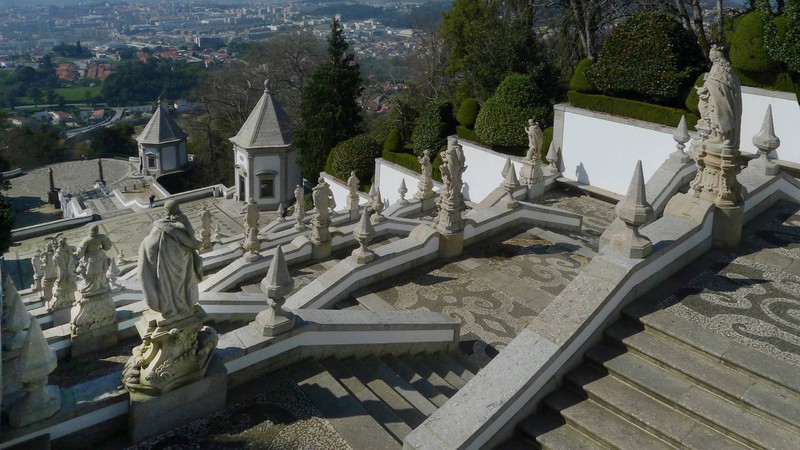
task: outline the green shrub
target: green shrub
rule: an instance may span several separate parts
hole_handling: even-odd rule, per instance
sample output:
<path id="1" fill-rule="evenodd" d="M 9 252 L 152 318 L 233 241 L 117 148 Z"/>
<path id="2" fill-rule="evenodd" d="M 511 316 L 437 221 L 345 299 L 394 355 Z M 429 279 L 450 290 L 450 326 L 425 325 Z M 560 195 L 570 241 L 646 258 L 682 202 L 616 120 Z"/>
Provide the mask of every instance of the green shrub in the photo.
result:
<path id="1" fill-rule="evenodd" d="M 687 96 L 685 101 L 685 105 L 687 109 L 695 115 L 699 117 L 699 110 L 698 105 L 699 101 L 699 97 L 695 88 L 696 87 L 701 87 L 704 83 L 705 74 L 701 74 L 696 78 L 694 85 L 690 88 Z"/>
<path id="2" fill-rule="evenodd" d="M 553 127 L 549 127 L 543 130 L 543 142 L 541 150 L 540 148 L 540 153 L 542 160 L 546 160 L 546 155 L 549 149 L 551 143 L 553 139 L 553 131 L 554 131 Z"/>
<path id="3" fill-rule="evenodd" d="M 461 138 L 470 140 L 476 142 L 480 142 L 478 137 L 474 130 L 473 130 L 460 125 L 456 127 L 456 134 Z"/>
<path id="4" fill-rule="evenodd" d="M 403 149 L 403 143 L 398 129 L 392 128 L 389 132 L 383 144 L 383 149 L 391 151 L 399 151 Z"/>
<path id="5" fill-rule="evenodd" d="M 691 32 L 685 29 L 676 19 L 661 13 L 650 11 L 634 15 L 624 23 L 615 27 L 606 41 L 597 61 L 584 72 L 590 84 L 603 93 L 612 96 L 659 103 L 676 103 L 682 100 L 691 84 L 706 67 L 706 62 L 701 50 Z"/>
<path id="6" fill-rule="evenodd" d="M 498 87 L 494 95 L 485 102 L 478 115 L 475 125 L 475 131 L 480 141 L 484 144 L 494 148 L 510 148 L 523 147 L 527 145 L 527 136 L 524 130 L 528 119 L 533 119 L 542 124 L 549 122 L 552 114 L 552 106 L 544 98 L 542 92 L 532 77 L 525 75 L 511 74 Z"/>
<path id="7" fill-rule="evenodd" d="M 475 121 L 478 115 L 480 108 L 480 106 L 477 100 L 473 98 L 467 98 L 462 102 L 456 115 L 456 119 L 461 126 L 470 129 L 474 129 Z"/>
<path id="8" fill-rule="evenodd" d="M 795 88 L 790 74 L 786 72 L 751 72 L 733 68 L 739 78 L 742 85 L 760 88 L 770 90 L 789 92 L 794 92 Z"/>
<path id="9" fill-rule="evenodd" d="M 432 156 L 436 154 L 437 150 L 441 147 L 446 144 L 446 137 L 455 132 L 452 103 L 446 100 L 436 99 L 426 104 L 417 120 L 413 131 L 412 138 L 415 153 L 420 156 L 426 148 L 430 151 Z"/>
<path id="10" fill-rule="evenodd" d="M 374 174 L 375 159 L 381 155 L 381 146 L 379 142 L 373 138 L 365 135 L 360 135 L 341 142 L 331 150 L 326 167 L 330 167 L 330 174 L 345 181 L 349 176 L 351 171 L 355 171 L 357 177 L 361 180 L 370 180 Z"/>
<path id="11" fill-rule="evenodd" d="M 581 92 L 591 92 L 595 89 L 586 78 L 585 71 L 593 65 L 594 61 L 588 57 L 579 62 L 574 72 L 569 84 L 569 89 Z"/>
<path id="12" fill-rule="evenodd" d="M 688 127 L 693 130 L 698 120 L 698 116 L 686 110 L 655 105 L 647 103 L 595 94 L 586 94 L 573 91 L 568 91 L 569 103 L 577 107 L 627 117 L 674 127 L 679 124 L 681 116 L 686 116 L 686 122 Z"/>
<path id="13" fill-rule="evenodd" d="M 762 15 L 758 12 L 753 11 L 738 17 L 734 20 L 734 30 L 730 46 L 730 61 L 733 68 L 749 72 L 774 72 L 780 70 L 781 64 L 770 57 L 765 48 L 762 24 Z M 776 18 L 779 35 L 785 33 L 786 21 L 782 18 Z"/>

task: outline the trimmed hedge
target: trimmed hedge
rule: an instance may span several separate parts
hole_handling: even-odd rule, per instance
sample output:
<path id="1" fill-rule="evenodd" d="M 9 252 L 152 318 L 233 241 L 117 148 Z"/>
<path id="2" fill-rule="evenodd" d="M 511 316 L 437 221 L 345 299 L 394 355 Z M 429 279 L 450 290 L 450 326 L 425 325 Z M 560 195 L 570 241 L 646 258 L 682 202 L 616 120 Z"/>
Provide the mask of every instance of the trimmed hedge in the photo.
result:
<path id="1" fill-rule="evenodd" d="M 400 134 L 399 130 L 396 128 L 392 128 L 389 132 L 383 144 L 383 150 L 395 151 L 395 152 L 403 150 L 403 143 Z"/>
<path id="2" fill-rule="evenodd" d="M 469 129 L 473 129 L 481 106 L 475 98 L 466 98 L 461 104 L 456 115 L 456 119 L 461 126 Z"/>
<path id="3" fill-rule="evenodd" d="M 568 91 L 569 103 L 574 106 L 590 110 L 612 114 L 675 127 L 679 124 L 681 116 L 686 116 L 687 127 L 692 130 L 699 119 L 697 115 L 685 110 L 657 105 L 626 99 L 612 97 L 596 94 L 586 94 L 573 91 Z"/>
<path id="4" fill-rule="evenodd" d="M 477 142 L 481 142 L 478 137 L 474 130 L 460 125 L 456 127 L 456 133 L 458 137 L 466 139 Z"/>
<path id="5" fill-rule="evenodd" d="M 394 163 L 417 173 L 421 173 L 421 166 L 417 158 L 414 154 L 403 152 L 393 152 L 386 150 L 384 150 L 381 155 L 384 160 Z M 441 150 L 436 158 L 432 162 L 432 178 L 437 181 L 441 182 L 441 178 L 440 167 L 442 163 Z M 414 191 L 415 187 L 407 186 L 410 192 Z"/>
<path id="6" fill-rule="evenodd" d="M 350 176 L 350 172 L 354 170 L 359 180 L 369 180 L 373 177 L 374 173 L 375 164 L 374 160 L 381 155 L 381 145 L 378 141 L 371 137 L 366 135 L 360 135 L 341 142 L 332 149 L 329 155 L 326 165 L 326 170 L 330 170 L 330 174 L 340 179 L 345 180 Z"/>
<path id="7" fill-rule="evenodd" d="M 584 72 L 593 65 L 594 61 L 588 57 L 579 62 L 574 72 L 569 84 L 569 89 L 581 92 L 588 93 L 594 91 L 594 87 L 587 79 Z"/>
<path id="8" fill-rule="evenodd" d="M 493 148 L 510 148 L 523 147 L 527 145 L 527 137 L 525 130 L 528 119 L 533 119 L 542 124 L 549 122 L 552 114 L 552 105 L 544 99 L 543 93 L 531 76 L 518 74 L 511 74 L 498 87 L 494 95 L 485 102 L 478 115 L 475 125 L 475 130 L 480 142 Z"/>
<path id="9" fill-rule="evenodd" d="M 649 11 L 634 15 L 625 22 L 613 28 L 596 62 L 585 71 L 586 78 L 598 91 L 612 96 L 658 103 L 675 103 L 680 102 L 697 75 L 705 70 L 707 64 L 702 52 L 691 32 L 687 30 L 674 18 L 655 11 Z"/>
<path id="10" fill-rule="evenodd" d="M 734 30 L 730 46 L 730 61 L 733 68 L 749 72 L 774 72 L 780 70 L 781 64 L 770 57 L 765 48 L 762 24 L 762 14 L 754 11 L 745 14 L 734 19 Z M 779 35 L 785 33 L 786 21 L 781 17 L 775 19 Z"/>
<path id="11" fill-rule="evenodd" d="M 446 100 L 436 99 L 426 104 L 416 122 L 412 135 L 412 139 L 415 153 L 421 156 L 426 148 L 430 150 L 432 155 L 440 148 L 446 144 L 446 137 L 455 132 L 455 127 L 452 103 Z"/>

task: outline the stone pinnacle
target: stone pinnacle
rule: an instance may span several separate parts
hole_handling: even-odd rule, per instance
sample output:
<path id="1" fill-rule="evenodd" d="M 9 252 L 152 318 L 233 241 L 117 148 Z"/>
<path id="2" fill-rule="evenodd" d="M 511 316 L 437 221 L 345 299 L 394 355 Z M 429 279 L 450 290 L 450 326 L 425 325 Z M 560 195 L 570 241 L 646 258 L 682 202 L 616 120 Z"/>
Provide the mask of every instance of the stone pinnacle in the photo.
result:
<path id="1" fill-rule="evenodd" d="M 294 286 L 294 281 L 289 272 L 281 246 L 277 245 L 271 263 L 266 276 L 261 283 L 261 289 L 268 297 L 273 299 L 278 298 L 282 298 L 290 293 Z"/>
<path id="2" fill-rule="evenodd" d="M 622 220 L 631 226 L 638 227 L 646 222 L 652 212 L 652 208 L 646 199 L 645 186 L 641 160 L 638 160 L 635 169 L 634 173 L 625 198 L 617 204 L 616 209 L 617 216 Z"/>
<path id="3" fill-rule="evenodd" d="M 768 153 L 776 149 L 780 146 L 780 139 L 775 135 L 771 105 L 768 105 L 762 125 L 759 132 L 753 137 L 753 144 L 762 151 L 766 151 Z"/>

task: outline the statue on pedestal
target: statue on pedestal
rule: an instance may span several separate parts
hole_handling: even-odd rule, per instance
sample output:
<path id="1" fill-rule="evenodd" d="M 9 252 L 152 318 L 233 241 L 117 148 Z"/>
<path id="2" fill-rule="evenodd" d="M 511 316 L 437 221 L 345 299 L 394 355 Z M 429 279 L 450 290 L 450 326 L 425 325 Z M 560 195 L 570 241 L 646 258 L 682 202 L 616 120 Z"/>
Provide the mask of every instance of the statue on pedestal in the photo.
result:
<path id="1" fill-rule="evenodd" d="M 34 274 L 34 282 L 31 287 L 34 292 L 42 290 L 42 281 L 44 277 L 44 256 L 42 248 L 37 248 L 35 254 L 31 259 L 31 263 Z"/>
<path id="2" fill-rule="evenodd" d="M 418 189 L 414 196 L 421 200 L 422 200 L 434 197 L 432 175 L 432 165 L 430 159 L 430 152 L 424 149 L 423 156 L 419 157 L 418 160 L 421 166 L 421 177 L 418 185 Z"/>
<path id="3" fill-rule="evenodd" d="M 357 211 L 359 207 L 359 202 L 360 198 L 357 192 L 359 185 L 359 179 L 355 175 L 355 171 L 351 171 L 350 175 L 347 181 L 348 188 L 349 192 L 347 199 L 347 205 L 348 211 Z"/>
<path id="4" fill-rule="evenodd" d="M 330 241 L 329 224 L 330 226 L 330 213 L 335 210 L 336 204 L 333 194 L 329 186 L 323 177 L 319 177 L 317 186 L 312 189 L 312 197 L 317 214 L 312 220 L 312 230 L 310 238 L 312 241 L 318 243 Z"/>
<path id="5" fill-rule="evenodd" d="M 528 135 L 528 150 L 524 159 L 520 176 L 523 184 L 531 185 L 542 181 L 544 177 L 541 165 L 541 156 L 540 152 L 543 141 L 543 134 L 539 124 L 532 119 L 528 119 L 528 127 L 525 127 L 526 134 Z"/>
<path id="6" fill-rule="evenodd" d="M 144 314 L 142 320 L 146 322 L 147 331 L 143 338 L 143 343 L 135 348 L 123 372 L 123 382 L 129 391 L 140 392 L 150 395 L 159 395 L 180 386 L 200 379 L 204 376 L 218 339 L 215 329 L 202 325 L 206 315 L 197 303 L 198 297 L 198 283 L 202 277 L 202 260 L 197 252 L 202 244 L 197 239 L 188 218 L 181 212 L 176 201 L 169 200 L 164 204 L 168 214 L 154 223 L 152 231 L 144 240 L 139 248 L 138 274 L 141 281 L 145 302 L 152 311 Z"/>
<path id="7" fill-rule="evenodd" d="M 439 199 L 439 213 L 436 219 L 436 226 L 439 231 L 449 233 L 455 233 L 463 230 L 463 221 L 461 214 L 465 207 L 462 194 L 463 182 L 462 176 L 467 167 L 465 163 L 465 158 L 461 145 L 454 139 L 449 142 L 440 168 L 443 184 Z"/>
<path id="8" fill-rule="evenodd" d="M 42 290 L 40 294 L 40 299 L 46 302 L 50 301 L 57 276 L 57 268 L 54 260 L 55 252 L 54 243 L 51 241 L 46 247 L 43 255 L 44 263 L 43 265 L 44 271 Z"/>
<path id="9" fill-rule="evenodd" d="M 304 191 L 301 185 L 297 185 L 294 191 L 295 201 L 294 209 L 295 207 L 294 215 L 296 222 L 295 229 L 300 230 L 304 230 L 306 227 L 303 221 L 305 217 Z"/>
<path id="10" fill-rule="evenodd" d="M 110 294 L 110 289 L 106 276 L 109 264 L 106 252 L 112 248 L 112 244 L 109 238 L 104 234 L 99 233 L 99 225 L 93 225 L 90 229 L 90 235 L 79 244 L 77 254 L 80 260 L 77 272 L 83 276 L 83 284 L 79 290 L 80 294 L 72 310 L 70 322 L 72 338 L 83 335 L 92 331 L 107 328 L 116 335 L 116 310 Z M 76 354 L 75 347 L 72 354 Z"/>
<path id="11" fill-rule="evenodd" d="M 50 312 L 70 307 L 72 306 L 75 300 L 75 294 L 77 286 L 73 270 L 73 252 L 72 247 L 68 245 L 65 237 L 61 236 L 54 257 L 54 261 L 57 271 L 57 275 L 54 288 L 54 293 L 47 307 Z"/>
<path id="12" fill-rule="evenodd" d="M 249 262 L 257 260 L 259 256 L 260 244 L 258 237 L 258 232 L 259 210 L 255 201 L 251 196 L 243 211 L 245 214 L 244 239 L 242 246 L 246 252 L 245 259 Z"/>

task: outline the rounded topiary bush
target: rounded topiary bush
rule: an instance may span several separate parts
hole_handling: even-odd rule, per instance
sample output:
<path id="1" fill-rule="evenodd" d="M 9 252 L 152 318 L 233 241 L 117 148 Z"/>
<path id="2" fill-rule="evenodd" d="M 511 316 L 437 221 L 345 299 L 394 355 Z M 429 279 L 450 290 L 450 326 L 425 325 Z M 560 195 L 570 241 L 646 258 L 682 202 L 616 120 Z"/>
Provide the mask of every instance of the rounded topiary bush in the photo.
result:
<path id="1" fill-rule="evenodd" d="M 383 149 L 388 151 L 397 152 L 403 150 L 403 143 L 398 129 L 392 128 L 389 132 L 383 144 Z"/>
<path id="2" fill-rule="evenodd" d="M 452 103 L 448 101 L 439 99 L 435 99 L 425 105 L 420 115 L 417 119 L 415 125 L 412 135 L 412 139 L 414 147 L 414 153 L 421 156 L 426 148 L 431 152 L 431 156 L 435 155 L 439 148 L 445 145 L 447 136 L 454 133 L 455 128 Z"/>
<path id="3" fill-rule="evenodd" d="M 657 103 L 676 103 L 683 100 L 683 96 L 699 73 L 706 69 L 706 61 L 693 35 L 675 19 L 662 13 L 650 11 L 637 14 L 613 29 L 600 53 L 598 60 L 584 72 L 590 84 L 607 95 Z"/>
<path id="4" fill-rule="evenodd" d="M 699 116 L 699 110 L 698 105 L 699 101 L 699 97 L 695 88 L 704 85 L 705 74 L 701 74 L 696 78 L 694 85 L 690 89 L 686 98 L 685 103 L 686 108 L 694 114 Z"/>
<path id="5" fill-rule="evenodd" d="M 473 129 L 480 109 L 480 106 L 478 102 L 475 98 L 467 98 L 462 102 L 456 115 L 456 119 L 460 125 L 469 129 Z"/>
<path id="6" fill-rule="evenodd" d="M 734 31 L 730 46 L 730 59 L 732 67 L 749 72 L 770 72 L 779 70 L 781 65 L 770 57 L 765 48 L 762 24 L 762 15 L 757 12 L 751 12 L 734 19 Z M 775 20 L 780 35 L 785 31 L 786 24 L 784 18 L 780 17 Z"/>
<path id="7" fill-rule="evenodd" d="M 575 91 L 588 93 L 593 91 L 594 87 L 589 82 L 586 78 L 585 73 L 586 70 L 593 65 L 594 61 L 588 57 L 579 62 L 574 72 L 569 84 L 569 89 Z"/>
<path id="8" fill-rule="evenodd" d="M 527 137 L 525 130 L 528 119 L 535 119 L 544 128 L 552 114 L 552 106 L 544 99 L 544 95 L 532 77 L 526 75 L 512 74 L 507 77 L 498 87 L 493 96 L 485 102 L 478 115 L 475 125 L 475 131 L 480 141 L 489 146 L 503 148 L 527 146 Z"/>
<path id="9" fill-rule="evenodd" d="M 374 174 L 375 163 L 375 159 L 379 157 L 381 152 L 381 144 L 375 139 L 369 136 L 364 135 L 360 135 L 355 137 L 345 140 L 332 149 L 328 157 L 329 160 L 327 166 L 330 167 L 333 175 L 340 179 L 345 180 L 349 177 L 351 171 L 355 171 L 357 177 L 363 182 L 371 180 Z"/>

